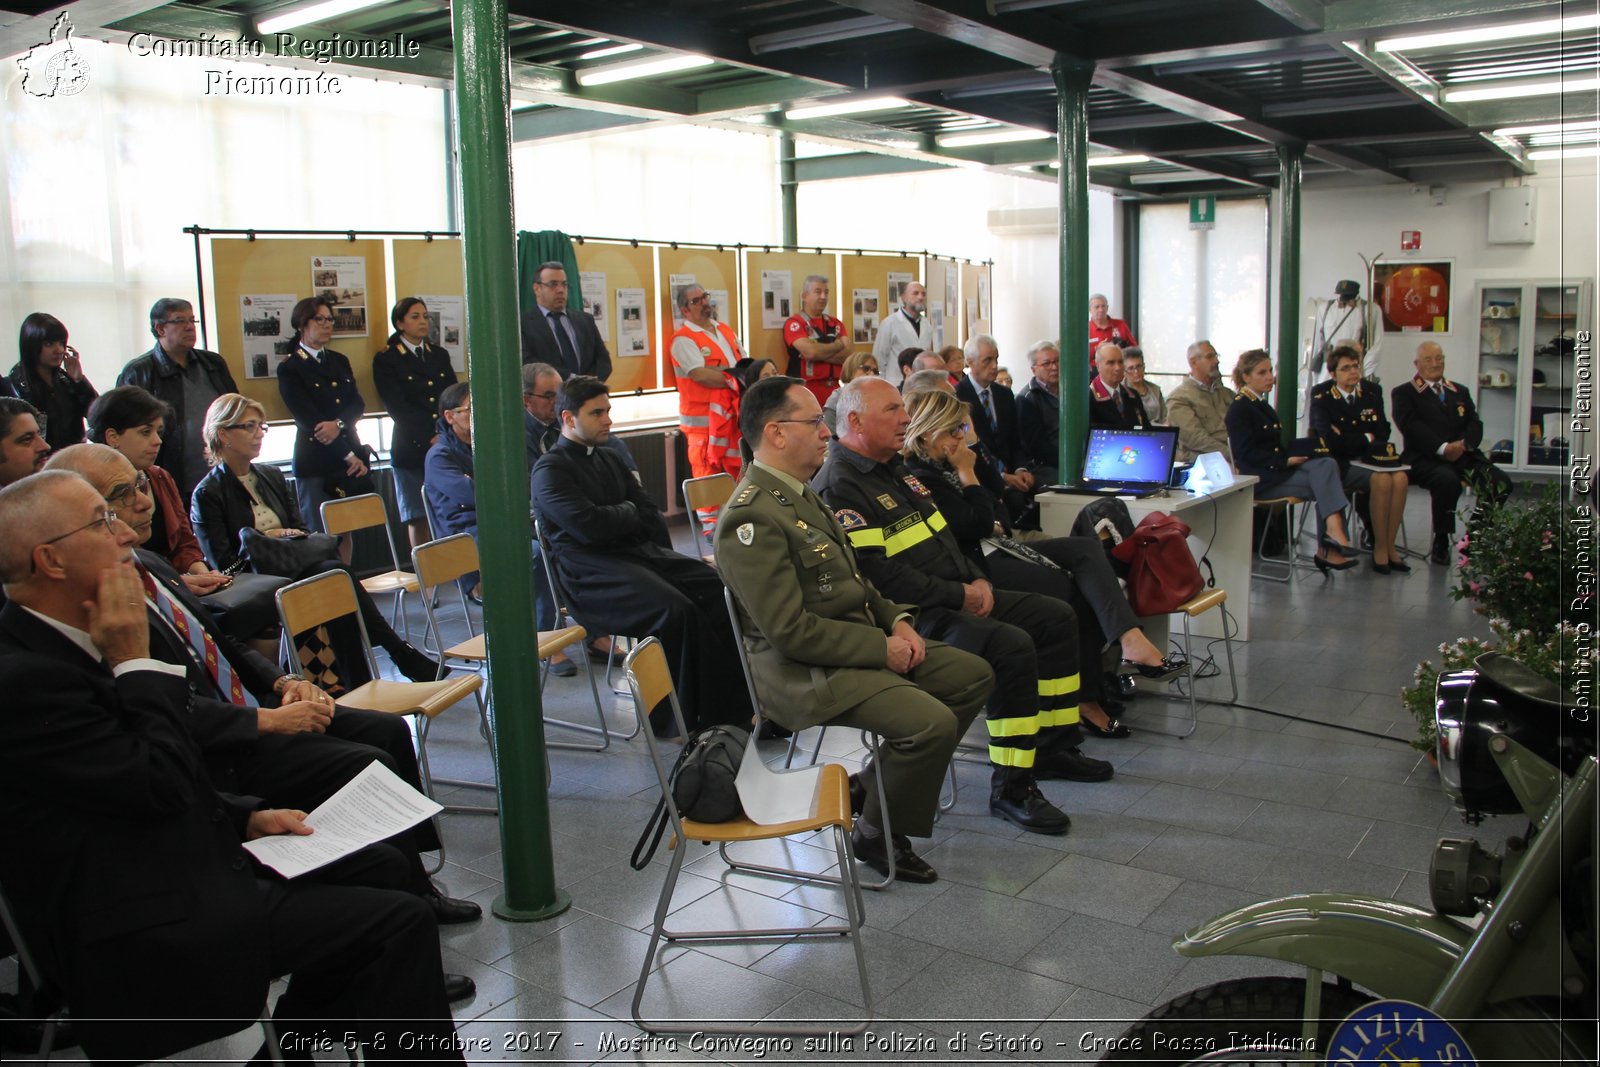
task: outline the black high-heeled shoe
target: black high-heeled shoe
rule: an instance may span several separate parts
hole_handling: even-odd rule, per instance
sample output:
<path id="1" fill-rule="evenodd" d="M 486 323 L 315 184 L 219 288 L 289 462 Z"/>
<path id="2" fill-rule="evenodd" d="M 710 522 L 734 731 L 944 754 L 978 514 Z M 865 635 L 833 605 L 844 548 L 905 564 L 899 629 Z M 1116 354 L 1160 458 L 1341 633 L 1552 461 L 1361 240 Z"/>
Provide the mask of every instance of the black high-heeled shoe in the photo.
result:
<path id="1" fill-rule="evenodd" d="M 1111 739 L 1123 739 L 1131 736 L 1131 730 L 1117 718 L 1108 716 L 1108 723 L 1106 727 L 1101 727 L 1085 716 L 1080 718 L 1080 724 L 1090 734 L 1097 737 Z"/>
<path id="2" fill-rule="evenodd" d="M 1123 659 L 1119 672 L 1126 675 L 1136 673 L 1141 677 L 1155 681 L 1165 680 L 1185 672 L 1188 668 L 1188 662 L 1183 655 L 1175 652 L 1166 654 L 1160 664 L 1149 665 Z"/>
<path id="3" fill-rule="evenodd" d="M 1313 556 L 1313 561 L 1319 572 L 1326 576 L 1335 571 L 1342 571 L 1354 568 L 1358 565 L 1358 560 L 1349 557 L 1342 563 L 1336 564 L 1330 561 L 1322 554 Z"/>
<path id="4" fill-rule="evenodd" d="M 1392 567 L 1390 563 L 1379 563 L 1374 559 L 1371 564 L 1371 569 L 1378 574 L 1387 575 L 1391 573 Z"/>
<path id="5" fill-rule="evenodd" d="M 1342 543 L 1325 534 L 1320 537 L 1320 547 L 1326 551 L 1336 551 L 1343 555 L 1353 556 L 1359 553 L 1353 545 Z"/>

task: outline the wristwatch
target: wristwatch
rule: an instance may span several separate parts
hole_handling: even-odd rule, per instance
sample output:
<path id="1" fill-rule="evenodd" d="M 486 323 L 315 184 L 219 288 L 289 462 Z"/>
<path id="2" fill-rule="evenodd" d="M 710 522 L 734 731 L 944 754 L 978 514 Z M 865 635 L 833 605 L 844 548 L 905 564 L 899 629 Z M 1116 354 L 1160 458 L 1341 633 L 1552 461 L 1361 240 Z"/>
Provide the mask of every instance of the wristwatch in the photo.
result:
<path id="1" fill-rule="evenodd" d="M 281 696 L 287 689 L 291 682 L 307 680 L 302 674 L 294 673 L 290 673 L 282 676 L 275 681 L 273 685 L 273 691 L 275 695 Z"/>

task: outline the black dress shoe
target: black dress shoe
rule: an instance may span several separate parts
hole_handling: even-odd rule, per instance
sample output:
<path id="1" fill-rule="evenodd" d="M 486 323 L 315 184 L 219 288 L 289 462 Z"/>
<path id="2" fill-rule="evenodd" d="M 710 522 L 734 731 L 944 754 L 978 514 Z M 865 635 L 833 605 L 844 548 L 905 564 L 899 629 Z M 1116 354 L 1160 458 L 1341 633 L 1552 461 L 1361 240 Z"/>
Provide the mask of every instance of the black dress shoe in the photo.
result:
<path id="1" fill-rule="evenodd" d="M 1111 739 L 1123 739 L 1131 736 L 1131 730 L 1116 717 L 1108 715 L 1108 727 L 1102 728 L 1086 717 L 1081 719 L 1081 724 L 1085 731 L 1096 737 Z"/>
<path id="2" fill-rule="evenodd" d="M 896 880 L 919 884 L 930 884 L 937 880 L 937 872 L 912 851 L 909 838 L 896 834 L 893 838 L 893 843 Z M 889 872 L 888 853 L 889 839 L 887 834 L 868 838 L 857 827 L 852 834 L 852 847 L 856 859 L 867 864 L 881 875 L 887 876 Z"/>
<path id="3" fill-rule="evenodd" d="M 455 1003 L 472 997 L 476 991 L 475 981 L 469 976 L 459 974 L 445 973 L 444 978 L 444 990 L 448 1003 Z"/>
<path id="4" fill-rule="evenodd" d="M 1127 710 L 1127 704 L 1121 699 L 1103 694 L 1098 702 L 1109 718 L 1120 718 Z"/>
<path id="5" fill-rule="evenodd" d="M 852 816 L 858 816 L 863 812 L 866 792 L 866 788 L 861 781 L 859 772 L 848 774 L 849 798 Z"/>
<path id="6" fill-rule="evenodd" d="M 757 734 L 757 740 L 785 740 L 793 736 L 793 732 L 774 721 L 770 719 L 762 718 L 761 726 Z"/>
<path id="7" fill-rule="evenodd" d="M 463 899 L 446 897 L 436 887 L 430 884 L 429 891 L 424 894 L 424 899 L 429 905 L 439 925 L 459 924 L 473 921 L 481 918 L 482 912 L 481 906 L 475 902 Z"/>
<path id="8" fill-rule="evenodd" d="M 1124 700 L 1132 700 L 1137 694 L 1137 685 L 1130 675 L 1115 674 L 1116 687 L 1119 694 Z"/>
<path id="9" fill-rule="evenodd" d="M 1412 569 L 1401 557 L 1396 557 L 1390 561 L 1389 566 L 1394 572 L 1405 574 L 1410 574 Z"/>
<path id="10" fill-rule="evenodd" d="M 1108 762 L 1091 758 L 1074 748 L 1041 753 L 1036 758 L 1034 774 L 1037 779 L 1053 779 L 1083 782 L 1098 782 L 1108 780 L 1114 776 L 1114 767 Z"/>
<path id="11" fill-rule="evenodd" d="M 389 651 L 396 668 L 412 682 L 430 682 L 440 679 L 440 667 L 439 663 L 408 644 Z"/>
<path id="12" fill-rule="evenodd" d="M 1160 664 L 1153 665 L 1137 663 L 1126 660 L 1122 660 L 1122 670 L 1127 673 L 1136 673 L 1141 677 L 1155 681 L 1165 680 L 1186 672 L 1188 668 L 1188 663 L 1184 656 L 1175 652 L 1166 655 Z"/>
<path id="13" fill-rule="evenodd" d="M 991 793 L 990 807 L 991 813 L 1030 832 L 1043 834 L 1058 835 L 1068 833 L 1071 825 L 1070 818 L 1047 799 L 1032 781 L 1018 791 L 1013 787 Z"/>
<path id="14" fill-rule="evenodd" d="M 1375 539 L 1371 529 L 1367 527 L 1363 527 L 1360 542 L 1361 548 L 1366 551 L 1373 551 L 1375 544 Z"/>
<path id="15" fill-rule="evenodd" d="M 1450 548 L 1450 535 L 1436 535 L 1434 537 L 1429 557 L 1429 562 L 1436 565 L 1448 566 L 1450 562 L 1449 552 Z"/>

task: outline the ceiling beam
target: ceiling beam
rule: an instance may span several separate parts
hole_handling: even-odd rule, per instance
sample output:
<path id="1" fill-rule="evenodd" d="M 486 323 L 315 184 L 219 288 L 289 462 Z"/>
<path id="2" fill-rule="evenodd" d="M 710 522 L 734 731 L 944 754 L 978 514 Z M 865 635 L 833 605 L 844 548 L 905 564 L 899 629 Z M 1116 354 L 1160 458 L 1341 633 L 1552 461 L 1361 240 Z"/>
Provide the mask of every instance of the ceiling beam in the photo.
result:
<path id="1" fill-rule="evenodd" d="M 1260 5 L 1300 30 L 1305 31 L 1321 30 L 1323 23 L 1324 5 L 1316 0 L 1256 0 Z"/>
<path id="2" fill-rule="evenodd" d="M 0 57 L 13 57 L 26 52 L 37 45 L 49 42 L 53 26 L 64 10 L 69 11 L 74 34 L 94 38 L 101 36 L 93 31 L 162 6 L 161 0 L 80 0 L 73 4 L 56 3 L 51 5 L 51 9 L 37 14 L 19 11 L 0 11 Z"/>
<path id="3" fill-rule="evenodd" d="M 909 159 L 866 152 L 851 152 L 842 154 L 797 158 L 794 162 L 796 180 L 801 182 L 821 181 L 948 169 L 950 164 L 924 160 Z"/>
<path id="4" fill-rule="evenodd" d="M 540 141 L 593 133 L 646 123 L 651 120 L 601 111 L 558 107 L 547 107 L 514 111 L 512 115 L 512 141 L 517 142 Z"/>

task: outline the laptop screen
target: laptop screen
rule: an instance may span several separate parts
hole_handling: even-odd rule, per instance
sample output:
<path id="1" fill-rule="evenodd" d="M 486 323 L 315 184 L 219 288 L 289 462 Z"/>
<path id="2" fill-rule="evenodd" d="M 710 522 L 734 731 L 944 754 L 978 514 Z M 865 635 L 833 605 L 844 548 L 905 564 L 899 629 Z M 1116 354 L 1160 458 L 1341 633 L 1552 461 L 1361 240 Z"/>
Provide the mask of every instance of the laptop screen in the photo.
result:
<path id="1" fill-rule="evenodd" d="M 1170 478 L 1176 454 L 1177 430 L 1173 426 L 1147 429 L 1125 429 L 1091 428 L 1084 459 L 1083 480 L 1093 482 L 1113 482 L 1134 485 L 1166 485 Z"/>

